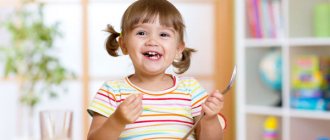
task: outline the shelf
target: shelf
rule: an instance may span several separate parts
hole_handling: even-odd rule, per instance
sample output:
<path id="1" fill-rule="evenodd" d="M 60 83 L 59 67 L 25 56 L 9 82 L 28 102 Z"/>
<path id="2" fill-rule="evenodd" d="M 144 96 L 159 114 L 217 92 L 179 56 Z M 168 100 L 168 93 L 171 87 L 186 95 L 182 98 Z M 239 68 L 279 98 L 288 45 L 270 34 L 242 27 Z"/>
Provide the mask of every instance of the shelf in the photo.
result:
<path id="1" fill-rule="evenodd" d="M 330 38 L 294 38 L 289 40 L 289 45 L 294 47 L 305 46 L 329 46 L 330 48 Z"/>
<path id="2" fill-rule="evenodd" d="M 247 105 L 246 109 L 246 113 L 248 114 L 263 115 L 267 115 L 282 116 L 283 112 L 283 109 L 278 107 L 273 107 L 261 106 Z"/>
<path id="3" fill-rule="evenodd" d="M 245 46 L 248 47 L 278 47 L 283 45 L 284 43 L 284 41 L 280 39 L 247 39 L 246 42 Z"/>
<path id="4" fill-rule="evenodd" d="M 330 120 L 330 112 L 325 111 L 321 111 L 307 110 L 296 110 L 292 109 L 290 114 L 291 117 L 299 118 L 316 119 Z"/>
<path id="5" fill-rule="evenodd" d="M 303 56 L 310 56 L 314 58 L 320 58 L 316 65 L 308 65 L 308 61 L 304 59 L 299 61 L 299 65 L 313 67 L 322 66 L 323 72 L 327 70 L 327 59 L 330 58 L 330 37 L 317 37 L 315 19 L 315 9 L 319 4 L 324 3 L 329 4 L 329 0 L 307 0 L 303 2 L 300 0 L 235 0 L 235 17 L 236 57 L 237 65 L 241 65 L 242 75 L 237 77 L 237 108 L 237 139 L 242 140 L 259 140 L 263 139 L 264 130 L 263 126 L 265 119 L 269 116 L 275 116 L 280 120 L 279 127 L 279 140 L 298 140 L 302 139 L 315 140 L 323 136 L 330 137 L 330 111 L 317 111 L 299 110 L 291 108 L 291 96 L 293 85 L 294 64 Z M 276 87 L 279 83 L 275 81 L 281 76 L 281 87 Z M 319 18 L 324 19 L 328 15 L 323 13 L 325 16 Z M 277 55 L 271 55 L 275 52 Z M 280 103 L 281 107 L 277 107 Z M 327 25 L 327 23 L 321 22 Z"/>
<path id="6" fill-rule="evenodd" d="M 245 109 L 246 110 L 246 114 L 250 115 L 265 116 L 271 115 L 279 117 L 283 117 L 283 114 L 285 114 L 285 110 L 281 109 L 283 108 L 273 107 L 259 106 L 247 105 Z M 303 110 L 297 110 L 291 109 L 290 112 L 290 117 L 295 118 L 305 119 L 322 120 L 329 121 L 330 119 L 330 112 L 325 111 L 321 111 Z"/>

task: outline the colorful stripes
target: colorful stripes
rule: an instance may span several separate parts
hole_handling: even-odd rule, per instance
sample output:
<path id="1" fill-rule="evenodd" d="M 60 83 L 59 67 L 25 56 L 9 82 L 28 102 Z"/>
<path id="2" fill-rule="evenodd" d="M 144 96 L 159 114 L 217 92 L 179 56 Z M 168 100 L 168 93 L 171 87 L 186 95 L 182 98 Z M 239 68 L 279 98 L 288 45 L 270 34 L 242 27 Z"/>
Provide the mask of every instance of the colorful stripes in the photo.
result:
<path id="1" fill-rule="evenodd" d="M 103 86 L 98 90 L 88 109 L 92 116 L 94 111 L 109 118 L 109 116 L 114 112 L 118 105 L 122 102 L 129 96 L 132 94 L 143 94 L 142 105 L 143 103 L 143 111 L 140 117 L 132 124 L 127 125 L 125 129 L 121 134 L 120 139 L 147 139 L 151 140 L 168 139 L 173 140 L 182 138 L 189 130 L 193 124 L 193 117 L 200 115 L 201 111 L 201 105 L 208 96 L 205 89 L 193 78 L 181 77 L 172 76 L 174 86 L 162 91 L 148 91 L 135 85 L 126 78 L 122 80 L 117 80 L 105 82 Z"/>

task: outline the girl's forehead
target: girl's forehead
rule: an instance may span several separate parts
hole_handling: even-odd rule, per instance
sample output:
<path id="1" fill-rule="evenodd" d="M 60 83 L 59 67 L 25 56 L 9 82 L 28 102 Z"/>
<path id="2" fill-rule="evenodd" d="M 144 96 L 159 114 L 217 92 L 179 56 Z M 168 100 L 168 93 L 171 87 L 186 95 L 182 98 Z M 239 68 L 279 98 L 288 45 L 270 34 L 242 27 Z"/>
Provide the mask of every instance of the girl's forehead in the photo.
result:
<path id="1" fill-rule="evenodd" d="M 160 28 L 169 29 L 176 31 L 174 26 L 173 24 L 169 24 L 168 20 L 167 22 L 161 22 L 161 18 L 160 20 L 159 16 L 152 18 L 142 18 L 139 20 L 140 21 L 131 25 L 131 29 L 134 29 L 138 27 L 146 27 L 150 25 L 153 26 L 159 26 Z"/>

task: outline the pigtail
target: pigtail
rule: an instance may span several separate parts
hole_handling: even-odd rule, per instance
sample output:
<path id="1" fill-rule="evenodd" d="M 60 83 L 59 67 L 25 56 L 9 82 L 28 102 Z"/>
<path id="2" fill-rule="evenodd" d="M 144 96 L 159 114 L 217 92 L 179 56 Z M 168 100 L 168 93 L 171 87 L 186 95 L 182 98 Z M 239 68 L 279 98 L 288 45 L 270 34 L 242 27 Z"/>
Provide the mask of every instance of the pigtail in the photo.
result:
<path id="1" fill-rule="evenodd" d="M 179 74 L 181 74 L 187 71 L 190 65 L 191 55 L 194 52 L 196 52 L 196 50 L 191 48 L 185 48 L 180 59 L 176 61 L 175 60 L 172 64 L 176 69 L 177 67 L 177 69 L 176 73 Z"/>
<path id="2" fill-rule="evenodd" d="M 107 25 L 107 29 L 105 31 L 109 33 L 110 33 L 110 34 L 107 39 L 105 45 L 106 45 L 106 49 L 109 55 L 110 53 L 110 55 L 115 57 L 119 56 L 117 50 L 118 52 L 119 45 L 118 41 L 115 39 L 120 36 L 120 33 L 116 32 L 113 27 L 112 25 Z"/>

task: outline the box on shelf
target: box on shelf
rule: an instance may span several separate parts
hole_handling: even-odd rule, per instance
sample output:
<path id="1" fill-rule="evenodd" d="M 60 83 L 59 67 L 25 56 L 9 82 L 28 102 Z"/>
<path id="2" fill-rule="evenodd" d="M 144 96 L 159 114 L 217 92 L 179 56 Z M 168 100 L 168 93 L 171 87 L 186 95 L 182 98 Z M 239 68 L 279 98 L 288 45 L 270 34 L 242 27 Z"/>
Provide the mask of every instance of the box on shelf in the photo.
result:
<path id="1" fill-rule="evenodd" d="M 323 76 L 324 81 L 322 86 L 323 92 L 324 90 L 323 97 L 325 101 L 325 108 L 326 110 L 330 110 L 330 57 L 320 57 L 320 70 Z"/>
<path id="2" fill-rule="evenodd" d="M 329 110 L 330 108 L 329 82 L 326 77 L 330 72 L 330 59 L 326 57 L 319 57 L 315 55 L 301 55 L 294 59 L 293 66 L 292 77 L 291 103 L 291 107 L 296 109 L 319 110 Z"/>

